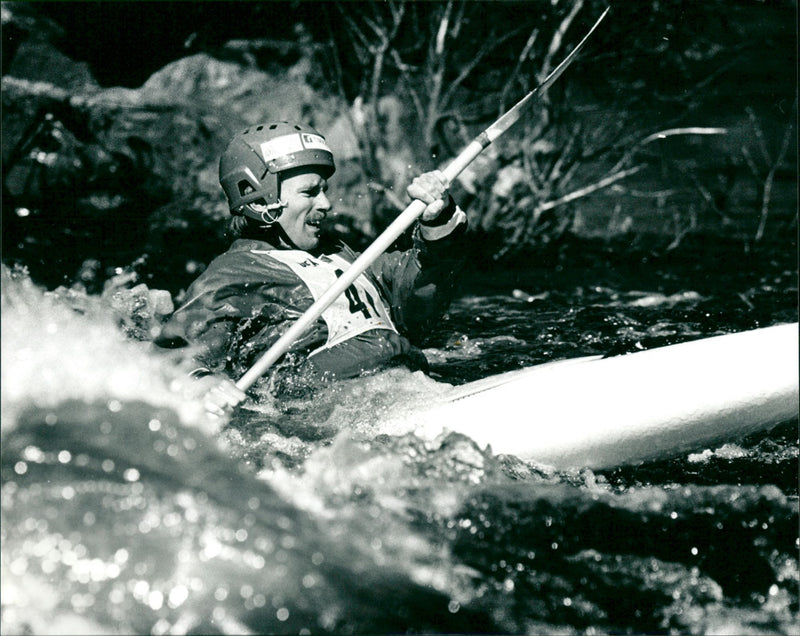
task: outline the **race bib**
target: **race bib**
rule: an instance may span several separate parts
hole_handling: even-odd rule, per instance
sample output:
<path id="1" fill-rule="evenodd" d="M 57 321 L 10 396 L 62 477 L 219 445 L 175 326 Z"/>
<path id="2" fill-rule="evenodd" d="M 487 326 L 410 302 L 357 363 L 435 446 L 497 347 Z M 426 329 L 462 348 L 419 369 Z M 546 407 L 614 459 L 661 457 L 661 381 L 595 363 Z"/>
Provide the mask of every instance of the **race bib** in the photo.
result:
<path id="1" fill-rule="evenodd" d="M 371 329 L 387 329 L 397 332 L 378 291 L 371 281 L 363 273 L 321 314 L 328 328 L 328 339 L 323 348 L 329 348 Z M 336 281 L 351 264 L 338 255 L 314 257 L 305 252 L 297 250 L 273 250 L 265 251 L 253 250 L 253 253 L 267 254 L 272 258 L 288 266 L 306 285 L 315 301 L 319 299 Z"/>

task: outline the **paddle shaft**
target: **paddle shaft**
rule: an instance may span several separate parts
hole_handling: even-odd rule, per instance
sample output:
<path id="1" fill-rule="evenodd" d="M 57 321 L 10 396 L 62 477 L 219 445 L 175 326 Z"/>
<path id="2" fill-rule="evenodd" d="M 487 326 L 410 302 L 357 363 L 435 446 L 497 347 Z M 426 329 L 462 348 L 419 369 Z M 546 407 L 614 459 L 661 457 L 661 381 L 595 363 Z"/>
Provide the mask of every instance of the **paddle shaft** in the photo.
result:
<path id="1" fill-rule="evenodd" d="M 376 239 L 349 267 L 326 292 L 315 301 L 301 316 L 254 364 L 235 384 L 242 391 L 249 389 L 306 331 L 339 296 L 423 213 L 428 204 L 420 200 L 414 200 Z M 531 91 L 489 127 L 476 137 L 443 171 L 447 183 L 451 183 L 484 149 L 513 125 L 521 116 L 523 109 L 534 96 L 549 87 L 574 60 L 578 52 L 606 15 L 609 9 L 607 8 L 584 38 L 542 83 Z"/>

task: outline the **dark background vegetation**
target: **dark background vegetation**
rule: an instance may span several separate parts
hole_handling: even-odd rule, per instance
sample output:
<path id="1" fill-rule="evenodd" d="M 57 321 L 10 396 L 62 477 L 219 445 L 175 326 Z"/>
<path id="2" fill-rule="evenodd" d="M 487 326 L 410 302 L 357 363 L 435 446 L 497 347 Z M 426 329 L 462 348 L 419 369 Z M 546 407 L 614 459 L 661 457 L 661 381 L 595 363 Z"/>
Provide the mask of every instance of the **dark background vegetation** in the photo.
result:
<path id="1" fill-rule="evenodd" d="M 301 117 L 325 133 L 337 151 L 337 212 L 330 229 L 362 247 L 406 202 L 403 190 L 414 173 L 446 164 L 470 139 L 539 82 L 574 47 L 607 5 L 593 0 L 519 2 L 4 2 L 3 12 L 3 260 L 26 265 L 35 279 L 49 286 L 74 282 L 94 291 L 120 270 L 136 269 L 153 285 L 178 291 L 224 246 L 225 206 L 215 180 L 216 158 L 232 132 L 260 120 Z M 579 59 L 521 122 L 471 166 L 452 189 L 470 216 L 477 252 L 501 265 L 534 253 L 550 253 L 578 237 L 594 237 L 623 247 L 647 242 L 666 252 L 708 235 L 741 242 L 742 250 L 797 250 L 797 73 L 796 4 L 787 0 L 618 1 Z"/>

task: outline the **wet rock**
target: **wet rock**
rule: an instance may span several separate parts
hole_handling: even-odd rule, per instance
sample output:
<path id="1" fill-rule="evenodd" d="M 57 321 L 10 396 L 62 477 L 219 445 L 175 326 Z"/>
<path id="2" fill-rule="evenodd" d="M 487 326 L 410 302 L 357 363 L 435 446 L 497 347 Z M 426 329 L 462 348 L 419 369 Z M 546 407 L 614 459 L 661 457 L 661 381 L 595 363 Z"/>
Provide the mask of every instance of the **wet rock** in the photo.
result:
<path id="1" fill-rule="evenodd" d="M 18 77 L 24 77 L 31 80 L 45 82 L 69 91 L 92 91 L 100 89 L 92 75 L 87 64 L 74 61 L 62 53 L 50 43 L 27 40 L 20 44 L 9 66 L 8 74 Z"/>
<path id="2" fill-rule="evenodd" d="M 254 68 L 198 54 L 168 64 L 137 89 L 121 88 L 98 89 L 93 80 L 56 83 L 48 76 L 4 77 L 2 89 L 4 203 L 19 213 L 12 215 L 4 237 L 4 253 L 13 260 L 27 264 L 36 280 L 54 286 L 74 277 L 86 259 L 98 259 L 106 269 L 128 264 L 146 251 L 152 253 L 153 271 L 167 277 L 191 260 L 204 261 L 220 249 L 228 210 L 217 180 L 217 158 L 232 135 L 243 127 L 268 119 L 307 119 L 314 112 L 314 125 L 323 129 L 337 117 L 333 100 L 319 97 L 305 82 L 302 71 L 280 78 Z M 48 53 L 50 46 L 46 41 L 20 50 L 23 60 L 8 67 L 16 73 L 28 73 L 27 61 Z M 197 245 L 199 237 L 206 237 L 206 245 Z M 178 286 L 186 284 L 183 279 L 171 282 Z M 84 77 L 79 68 L 72 76 Z"/>

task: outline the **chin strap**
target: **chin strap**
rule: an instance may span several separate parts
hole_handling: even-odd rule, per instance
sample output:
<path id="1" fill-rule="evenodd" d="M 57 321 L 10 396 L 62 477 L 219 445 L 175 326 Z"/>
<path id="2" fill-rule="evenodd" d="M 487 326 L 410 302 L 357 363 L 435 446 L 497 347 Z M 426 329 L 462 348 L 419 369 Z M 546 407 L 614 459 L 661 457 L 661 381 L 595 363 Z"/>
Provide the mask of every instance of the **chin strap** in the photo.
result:
<path id="1" fill-rule="evenodd" d="M 265 210 L 259 213 L 260 219 L 266 226 L 270 226 L 276 223 L 282 214 L 283 209 L 287 206 L 280 198 L 277 202 L 267 205 Z"/>
<path id="2" fill-rule="evenodd" d="M 263 223 L 263 229 L 270 232 L 274 237 L 280 239 L 285 245 L 291 249 L 300 249 L 289 237 L 282 226 L 279 222 L 282 210 L 287 205 L 279 200 L 278 202 L 268 205 L 265 210 L 258 212 L 254 210 L 249 206 L 244 206 L 237 211 L 237 214 L 244 216 L 258 222 Z"/>
<path id="3" fill-rule="evenodd" d="M 255 210 L 250 204 L 242 206 L 236 211 L 242 215 L 247 217 L 253 220 L 262 222 L 265 226 L 269 227 L 278 222 L 283 210 L 287 204 L 279 199 L 277 202 L 268 204 L 264 210 L 260 211 Z"/>

